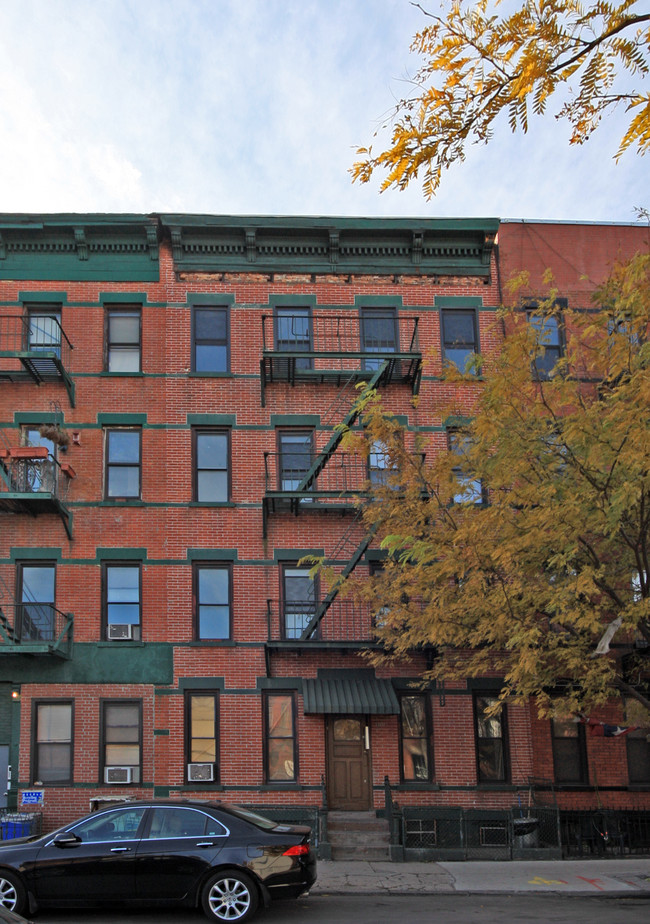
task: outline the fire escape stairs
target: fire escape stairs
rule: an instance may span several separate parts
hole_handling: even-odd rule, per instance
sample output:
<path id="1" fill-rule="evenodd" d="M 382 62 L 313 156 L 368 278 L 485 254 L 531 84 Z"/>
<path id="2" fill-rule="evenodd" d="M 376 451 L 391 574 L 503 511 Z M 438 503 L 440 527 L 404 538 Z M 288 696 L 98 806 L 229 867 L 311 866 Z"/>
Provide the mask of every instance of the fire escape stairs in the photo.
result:
<path id="1" fill-rule="evenodd" d="M 384 360 L 362 391 L 361 397 L 354 405 L 346 417 L 335 429 L 327 444 L 318 455 L 296 489 L 297 494 L 308 491 L 324 468 L 338 447 L 345 434 L 356 421 L 361 413 L 361 406 L 364 398 L 372 390 L 388 379 L 391 364 L 391 360 Z"/>

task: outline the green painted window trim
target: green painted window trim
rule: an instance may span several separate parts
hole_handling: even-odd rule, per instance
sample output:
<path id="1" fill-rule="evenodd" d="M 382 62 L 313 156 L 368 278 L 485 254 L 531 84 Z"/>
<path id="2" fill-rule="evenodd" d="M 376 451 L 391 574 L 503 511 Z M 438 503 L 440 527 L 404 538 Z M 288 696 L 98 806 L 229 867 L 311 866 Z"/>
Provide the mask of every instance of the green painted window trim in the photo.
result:
<path id="1" fill-rule="evenodd" d="M 220 307 L 232 307 L 235 303 L 235 298 L 234 294 L 224 293 L 206 293 L 188 292 L 186 305 L 189 307 L 201 306 Z"/>
<path id="2" fill-rule="evenodd" d="M 434 303 L 436 308 L 460 308 L 464 307 L 471 308 L 483 308 L 483 298 L 480 296 L 435 296 Z"/>
<path id="3" fill-rule="evenodd" d="M 206 690 L 216 690 L 223 693 L 226 689 L 225 684 L 225 678 L 212 676 L 210 677 L 193 677 L 189 678 L 179 677 L 178 682 L 178 689 L 172 692 L 183 694 L 185 691 Z"/>
<path id="4" fill-rule="evenodd" d="M 294 690 L 302 693 L 302 678 L 285 678 L 281 677 L 267 678 L 260 678 L 258 677 L 256 681 L 257 685 L 257 691 L 272 690 Z"/>
<path id="5" fill-rule="evenodd" d="M 443 429 L 450 429 L 468 426 L 472 422 L 472 418 L 458 415 L 459 416 L 448 416 L 443 422 Z"/>
<path id="6" fill-rule="evenodd" d="M 126 548 L 110 548 L 96 547 L 96 554 L 97 560 L 139 560 L 143 561 L 147 559 L 148 552 L 147 548 L 140 547 Z"/>
<path id="7" fill-rule="evenodd" d="M 296 307 L 301 306 L 315 308 L 317 307 L 317 297 L 313 294 L 306 294 L 302 295 L 296 294 L 287 294 L 283 295 L 273 294 L 269 294 L 268 306 L 273 309 L 280 307 Z"/>
<path id="8" fill-rule="evenodd" d="M 62 549 L 59 547 L 12 547 L 10 550 L 10 560 L 13 562 L 24 559 L 46 559 L 60 561 L 62 560 Z"/>
<path id="9" fill-rule="evenodd" d="M 104 307 L 111 304 L 147 304 L 147 292 L 141 292 L 125 293 L 121 292 L 99 292 L 98 303 Z"/>
<path id="10" fill-rule="evenodd" d="M 403 308 L 403 297 L 400 295 L 379 295 L 375 296 L 363 295 L 356 295 L 354 305 L 357 308 L 376 307 Z"/>
<path id="11" fill-rule="evenodd" d="M 236 414 L 187 414 L 186 417 L 187 424 L 190 426 L 225 426 L 232 427 L 236 426 Z"/>
<path id="12" fill-rule="evenodd" d="M 323 557 L 325 553 L 323 548 L 318 549 L 316 548 L 304 549 L 292 548 L 290 549 L 274 549 L 274 563 L 290 561 L 296 561 L 303 557 L 308 556 Z"/>
<path id="13" fill-rule="evenodd" d="M 238 561 L 238 549 L 200 549 L 188 548 L 187 553 L 187 561 Z"/>
<path id="14" fill-rule="evenodd" d="M 63 291 L 50 291 L 52 292 L 40 291 L 35 292 L 29 291 L 19 291 L 19 300 L 24 303 L 43 303 L 50 304 L 55 303 L 68 305 L 68 299 L 67 292 Z"/>
<path id="15" fill-rule="evenodd" d="M 60 423 L 62 415 L 56 412 L 15 412 L 14 417 L 14 423 L 18 425 L 52 423 Z"/>
<path id="16" fill-rule="evenodd" d="M 147 414 L 123 413 L 125 414 L 115 413 L 97 413 L 97 422 L 99 426 L 108 426 L 115 425 L 132 426 L 145 425 L 147 422 Z"/>
<path id="17" fill-rule="evenodd" d="M 299 426 L 320 427 L 320 415 L 284 415 L 272 414 L 270 418 L 270 430 L 276 427 L 291 426 Z"/>

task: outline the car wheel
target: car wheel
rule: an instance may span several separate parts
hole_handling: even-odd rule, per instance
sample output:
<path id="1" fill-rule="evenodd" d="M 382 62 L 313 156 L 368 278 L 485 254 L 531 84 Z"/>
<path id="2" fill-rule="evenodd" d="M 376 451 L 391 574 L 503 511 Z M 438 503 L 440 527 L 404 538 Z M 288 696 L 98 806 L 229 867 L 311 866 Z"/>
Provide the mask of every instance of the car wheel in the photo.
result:
<path id="1" fill-rule="evenodd" d="M 12 873 L 0 869 L 0 907 L 22 914 L 26 909 L 26 893 L 21 881 L 17 876 Z"/>
<path id="2" fill-rule="evenodd" d="M 254 913 L 258 904 L 258 895 L 256 887 L 250 877 L 235 870 L 223 870 L 216 874 L 207 881 L 202 893 L 202 906 L 205 913 L 211 919 L 224 922 L 242 922 L 249 919 Z"/>

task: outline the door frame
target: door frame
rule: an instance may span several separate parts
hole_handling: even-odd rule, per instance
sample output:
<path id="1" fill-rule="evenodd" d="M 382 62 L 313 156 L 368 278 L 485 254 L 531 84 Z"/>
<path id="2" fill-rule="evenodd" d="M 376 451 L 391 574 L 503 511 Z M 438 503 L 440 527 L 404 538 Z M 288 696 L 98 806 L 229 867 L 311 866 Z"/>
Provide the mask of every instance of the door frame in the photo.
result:
<path id="1" fill-rule="evenodd" d="M 326 765 L 325 777 L 328 806 L 329 810 L 342 811 L 366 811 L 373 808 L 373 799 L 372 754 L 370 731 L 370 716 L 362 713 L 348 714 L 333 713 L 325 715 L 324 731 L 325 735 Z M 359 719 L 361 726 L 361 754 L 360 758 L 361 772 L 363 776 L 363 792 L 357 803 L 337 804 L 337 799 L 333 797 L 334 776 L 333 759 L 333 727 L 336 720 L 341 718 L 350 719 Z"/>

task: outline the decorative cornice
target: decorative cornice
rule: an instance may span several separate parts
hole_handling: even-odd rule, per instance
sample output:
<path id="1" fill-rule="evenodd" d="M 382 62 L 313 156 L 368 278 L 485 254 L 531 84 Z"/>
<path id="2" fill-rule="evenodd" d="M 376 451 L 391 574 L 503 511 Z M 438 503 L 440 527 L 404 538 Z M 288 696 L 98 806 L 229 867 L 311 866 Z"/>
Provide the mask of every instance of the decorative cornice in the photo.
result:
<path id="1" fill-rule="evenodd" d="M 256 272 L 330 273 L 388 275 L 402 274 L 487 276 L 498 225 L 498 219 L 460 219 L 456 220 L 259 217 L 180 215 L 160 215 L 161 226 L 171 236 L 175 269 L 180 272 L 247 272 L 254 263 Z"/>
<path id="2" fill-rule="evenodd" d="M 154 281 L 158 279 L 158 258 L 159 223 L 155 217 L 140 215 L 55 214 L 51 215 L 6 215 L 0 215 L 0 227 L 4 246 L 0 250 L 0 278 L 44 280 L 57 279 L 75 280 Z"/>

